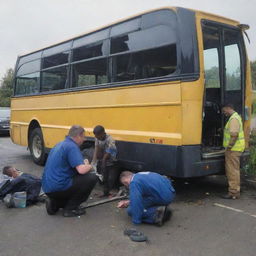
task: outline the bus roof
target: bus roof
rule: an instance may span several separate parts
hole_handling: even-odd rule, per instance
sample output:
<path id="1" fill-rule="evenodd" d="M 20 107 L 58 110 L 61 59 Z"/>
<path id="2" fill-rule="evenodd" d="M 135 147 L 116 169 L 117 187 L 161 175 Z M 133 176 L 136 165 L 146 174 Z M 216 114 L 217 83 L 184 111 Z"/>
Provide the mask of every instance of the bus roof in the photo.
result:
<path id="1" fill-rule="evenodd" d="M 33 51 L 31 52 L 20 55 L 17 57 L 21 57 L 35 53 L 61 44 L 84 36 L 109 27 L 119 23 L 121 23 L 125 21 L 142 15 L 148 13 L 155 11 L 166 9 L 168 9 L 176 11 L 179 9 L 186 9 L 192 11 L 196 14 L 200 14 L 206 16 L 213 19 L 220 20 L 223 22 L 226 22 L 230 24 L 235 26 L 241 23 L 238 22 L 238 21 L 221 16 L 214 14 L 206 12 L 188 8 L 179 7 L 175 7 L 165 6 L 166 7 L 162 7 L 148 10 L 149 11 L 142 12 L 135 15 L 129 16 L 104 26 L 93 29 L 86 32 L 62 41 Z"/>

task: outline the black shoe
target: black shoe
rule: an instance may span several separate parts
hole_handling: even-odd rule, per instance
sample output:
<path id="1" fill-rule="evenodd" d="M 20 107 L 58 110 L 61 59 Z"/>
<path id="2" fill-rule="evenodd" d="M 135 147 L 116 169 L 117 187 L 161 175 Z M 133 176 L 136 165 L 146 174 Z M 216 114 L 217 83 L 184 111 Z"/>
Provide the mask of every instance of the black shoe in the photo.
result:
<path id="1" fill-rule="evenodd" d="M 76 208 L 78 209 L 69 210 L 65 210 L 64 208 L 63 212 L 63 216 L 66 217 L 75 217 L 83 215 L 86 213 L 85 209 L 81 207 Z"/>
<path id="2" fill-rule="evenodd" d="M 46 195 L 42 195 L 37 197 L 37 201 L 41 203 L 45 203 L 46 202 L 47 196 Z"/>
<path id="3" fill-rule="evenodd" d="M 45 201 L 46 205 L 46 210 L 48 214 L 48 215 L 52 215 L 56 214 L 59 209 L 59 208 L 56 204 L 55 200 L 48 197 L 47 197 Z"/>
<path id="4" fill-rule="evenodd" d="M 172 212 L 171 209 L 170 209 L 167 207 L 166 207 L 163 219 L 163 223 L 164 223 L 170 220 L 172 216 Z"/>
<path id="5" fill-rule="evenodd" d="M 231 199 L 236 200 L 234 199 L 239 199 L 239 196 L 237 195 L 225 194 L 227 195 L 222 195 L 221 198 L 226 199 Z"/>
<path id="6" fill-rule="evenodd" d="M 167 207 L 165 206 L 161 206 L 157 207 L 155 220 L 155 224 L 158 226 L 162 226 L 164 222 L 164 220 L 163 222 L 165 212 Z"/>

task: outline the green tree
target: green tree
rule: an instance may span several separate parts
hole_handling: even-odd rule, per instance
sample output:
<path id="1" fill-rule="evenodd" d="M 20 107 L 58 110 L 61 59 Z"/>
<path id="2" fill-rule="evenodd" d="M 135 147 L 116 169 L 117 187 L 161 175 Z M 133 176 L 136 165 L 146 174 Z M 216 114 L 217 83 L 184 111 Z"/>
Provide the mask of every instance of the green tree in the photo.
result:
<path id="1" fill-rule="evenodd" d="M 218 88 L 220 87 L 219 72 L 219 68 L 215 66 L 209 69 L 205 70 L 205 78 L 206 88 Z"/>
<path id="2" fill-rule="evenodd" d="M 252 62 L 251 63 L 251 67 L 252 81 L 252 88 L 255 89 L 256 89 L 256 60 Z"/>
<path id="3" fill-rule="evenodd" d="M 14 70 L 11 68 L 7 70 L 4 76 L 1 80 L 0 91 L 0 107 L 9 107 L 10 105 L 10 98 L 13 93 L 13 80 Z"/>

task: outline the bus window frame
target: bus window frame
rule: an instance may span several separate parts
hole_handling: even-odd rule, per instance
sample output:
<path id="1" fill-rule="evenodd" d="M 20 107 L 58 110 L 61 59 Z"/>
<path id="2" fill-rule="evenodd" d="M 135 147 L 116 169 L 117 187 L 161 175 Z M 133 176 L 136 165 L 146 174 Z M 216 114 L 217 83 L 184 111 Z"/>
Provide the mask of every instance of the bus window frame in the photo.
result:
<path id="1" fill-rule="evenodd" d="M 20 56 L 19 57 L 17 60 L 16 67 L 17 65 L 17 70 L 24 64 L 28 62 L 33 61 L 37 59 L 41 59 L 42 58 L 42 54 L 43 50 L 39 50 L 41 51 L 37 51 L 29 54 L 28 55 Z M 38 56 L 31 59 L 29 57 L 33 56 L 33 55 Z M 38 54 L 39 56 L 36 55 Z M 24 60 L 25 58 L 25 62 Z M 22 59 L 22 63 L 21 61 Z"/>
<path id="2" fill-rule="evenodd" d="M 121 87 L 143 85 L 155 83 L 169 82 L 176 81 L 178 82 L 183 81 L 194 81 L 198 80 L 200 75 L 199 70 L 199 55 L 197 35 L 196 20 L 195 12 L 193 11 L 182 8 L 178 8 L 177 12 L 171 8 L 165 8 L 153 11 L 142 14 L 112 25 L 82 36 L 77 37 L 41 50 L 41 55 L 44 50 L 66 43 L 71 42 L 70 47 L 70 51 L 68 63 L 53 67 L 51 67 L 48 69 L 68 65 L 68 82 L 65 88 L 60 90 L 56 90 L 41 92 L 41 78 L 42 80 L 41 72 L 47 69 L 40 69 L 40 89 L 39 93 L 30 95 L 15 95 L 12 97 L 21 97 L 41 95 L 49 94 L 66 93 L 75 91 L 92 90 L 112 88 Z M 72 83 L 72 69 L 73 47 L 74 41 L 78 39 L 100 31 L 105 29 L 109 29 L 109 36 L 112 27 L 123 23 L 133 19 L 141 19 L 143 15 L 148 15 L 158 11 L 167 11 L 165 10 L 175 13 L 177 19 L 176 28 L 176 32 L 177 38 L 176 43 L 177 65 L 175 72 L 165 76 L 139 79 L 119 82 L 111 82 L 112 77 L 112 62 L 111 57 L 113 56 L 108 55 L 106 56 L 108 63 L 108 76 L 109 82 L 104 84 L 89 86 L 75 87 L 71 87 Z M 184 25 L 178 22 L 178 15 L 182 16 L 183 18 L 187 19 L 186 28 L 187 30 L 192 28 L 193 43 L 191 43 L 190 49 L 192 50 L 191 55 L 193 55 L 193 69 L 195 70 L 190 73 L 186 72 L 182 73 L 182 71 L 187 69 L 182 68 L 184 64 L 182 57 L 182 50 L 185 45 L 181 45 L 185 35 L 182 29 Z M 109 41 L 109 52 L 110 50 L 110 36 L 107 40 Z M 21 58 L 26 57 L 26 55 L 19 57 Z M 41 66 L 42 64 L 42 55 L 41 57 Z M 35 54 L 31 53 L 27 55 Z M 193 21 L 191 25 L 191 20 Z M 92 60 L 93 58 L 89 59 Z M 16 79 L 16 72 L 15 77 Z"/>
<path id="3" fill-rule="evenodd" d="M 210 26 L 214 26 L 212 27 L 218 28 L 220 39 L 221 53 L 219 57 L 220 79 L 220 83 L 224 85 L 222 86 L 221 87 L 221 99 L 224 104 L 224 95 L 226 88 L 226 79 L 225 64 L 224 39 L 225 41 L 224 34 L 224 30 L 233 31 L 239 32 L 239 40 L 237 44 L 238 46 L 240 56 L 241 66 L 241 81 L 242 103 L 242 113 L 241 113 L 243 120 L 245 116 L 245 112 L 246 80 L 246 74 L 245 74 L 247 62 L 248 61 L 246 57 L 246 49 L 244 39 L 242 32 L 242 31 L 239 27 L 207 19 L 202 19 L 201 22 L 201 31 L 203 35 L 203 25 Z"/>
<path id="4" fill-rule="evenodd" d="M 64 90 L 68 88 L 69 88 L 69 81 L 70 67 L 69 63 L 65 63 L 67 64 L 62 64 L 57 66 L 49 67 L 51 68 L 41 69 L 40 72 L 40 91 L 39 95 L 41 93 L 48 92 L 57 91 L 59 92 Z M 42 80 L 43 76 L 42 73 L 46 71 L 58 68 L 64 67 L 66 66 L 67 68 L 67 77 L 65 85 L 65 87 L 61 89 L 53 90 L 46 91 L 42 91 Z"/>

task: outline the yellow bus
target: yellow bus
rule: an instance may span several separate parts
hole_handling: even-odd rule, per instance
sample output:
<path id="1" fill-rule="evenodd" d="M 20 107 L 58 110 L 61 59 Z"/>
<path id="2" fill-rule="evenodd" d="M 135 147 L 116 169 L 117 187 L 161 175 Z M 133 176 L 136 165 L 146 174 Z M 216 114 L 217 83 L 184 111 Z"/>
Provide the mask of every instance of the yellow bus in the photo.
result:
<path id="1" fill-rule="evenodd" d="M 118 160 L 121 167 L 135 171 L 149 170 L 177 177 L 189 177 L 202 176 L 217 173 L 224 170 L 224 160 L 222 144 L 222 134 L 225 121 L 221 113 L 221 104 L 228 103 L 234 104 L 236 110 L 243 118 L 245 132 L 248 138 L 251 114 L 251 91 L 250 64 L 247 57 L 243 35 L 248 26 L 233 20 L 199 11 L 176 7 L 168 7 L 149 11 L 63 42 L 18 57 L 15 70 L 14 93 L 11 102 L 11 136 L 13 143 L 28 146 L 35 163 L 43 164 L 50 149 L 65 137 L 71 125 L 80 124 L 85 128 L 87 136 L 85 148 L 92 149 L 94 145 L 93 127 L 99 124 L 104 126 L 108 134 L 112 135 L 116 141 L 118 150 Z"/>

